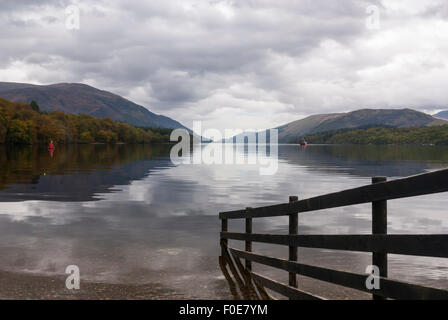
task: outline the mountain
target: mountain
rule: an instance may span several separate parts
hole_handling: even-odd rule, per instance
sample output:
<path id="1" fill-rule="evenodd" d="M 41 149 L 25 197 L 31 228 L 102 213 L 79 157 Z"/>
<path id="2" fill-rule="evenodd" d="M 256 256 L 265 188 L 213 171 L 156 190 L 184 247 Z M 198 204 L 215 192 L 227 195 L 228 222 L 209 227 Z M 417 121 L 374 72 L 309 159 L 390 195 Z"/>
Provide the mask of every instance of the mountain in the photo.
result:
<path id="1" fill-rule="evenodd" d="M 442 111 L 434 115 L 434 117 L 446 119 L 448 119 L 448 110 L 444 111 Z"/>
<path id="2" fill-rule="evenodd" d="M 382 126 L 341 129 L 306 135 L 305 139 L 308 143 L 315 144 L 351 144 L 366 145 L 370 144 L 379 145 L 385 145 L 389 144 L 400 145 L 448 145 L 448 125 L 442 125 L 438 126 L 402 127 L 388 127 Z M 296 142 L 298 143 L 301 139 L 300 137 Z"/>
<path id="3" fill-rule="evenodd" d="M 340 129 L 354 128 L 370 126 L 411 127 L 416 127 L 438 125 L 448 124 L 448 121 L 435 118 L 430 115 L 411 109 L 362 109 L 345 113 L 320 114 L 314 115 L 277 127 L 279 136 L 279 142 L 286 143 L 303 136 L 321 132 L 330 131 Z"/>
<path id="4" fill-rule="evenodd" d="M 367 126 L 378 125 L 396 127 L 412 127 L 436 125 L 448 124 L 448 121 L 437 119 L 425 113 L 410 109 L 362 109 L 346 113 L 325 114 L 313 115 L 303 119 L 292 122 L 282 126 L 278 127 L 280 141 L 286 141 L 291 138 L 294 138 L 310 134 L 327 131 L 346 128 L 353 128 Z"/>
<path id="5" fill-rule="evenodd" d="M 178 122 L 168 117 L 153 113 L 147 109 L 124 98 L 118 95 L 83 84 L 77 83 L 64 83 L 48 85 L 36 85 L 21 83 L 0 82 L 0 97 L 15 102 L 24 102 L 29 103 L 33 100 L 37 102 L 40 107 L 43 111 L 52 111 L 57 110 L 68 113 L 79 114 L 87 114 L 96 117 L 102 118 L 107 117 L 113 120 L 125 122 L 137 126 L 168 128 L 187 128 Z"/>

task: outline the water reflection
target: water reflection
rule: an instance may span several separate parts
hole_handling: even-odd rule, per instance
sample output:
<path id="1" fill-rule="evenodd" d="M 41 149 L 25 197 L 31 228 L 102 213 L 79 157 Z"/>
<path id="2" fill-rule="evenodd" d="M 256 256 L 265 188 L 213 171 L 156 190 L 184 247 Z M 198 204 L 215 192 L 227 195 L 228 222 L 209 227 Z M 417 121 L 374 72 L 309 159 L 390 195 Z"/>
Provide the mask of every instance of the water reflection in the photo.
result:
<path id="1" fill-rule="evenodd" d="M 219 223 L 217 212 L 252 206 L 259 206 L 287 201 L 289 194 L 304 198 L 370 183 L 370 176 L 381 175 L 396 177 L 419 173 L 448 166 L 448 149 L 429 147 L 382 147 L 310 146 L 304 149 L 293 146 L 279 146 L 279 169 L 274 176 L 259 176 L 259 166 L 247 165 L 187 165 L 173 166 L 169 159 L 169 146 L 87 145 L 55 149 L 52 159 L 46 149 L 28 148 L 2 149 L 0 184 L 0 269 L 22 272 L 34 272 L 48 274 L 63 274 L 67 265 L 75 264 L 80 267 L 83 279 L 130 283 L 159 282 L 189 298 L 230 298 L 230 292 L 217 264 Z M 389 205 L 389 233 L 448 233 L 447 199 L 439 194 L 406 200 L 391 201 Z M 370 233 L 370 205 L 361 205 L 300 215 L 299 233 Z M 391 256 L 390 263 L 391 275 L 401 279 L 446 286 L 447 264 L 439 259 Z M 368 255 L 305 249 L 298 253 L 304 262 L 363 273 L 370 259 Z M 267 219 L 254 220 L 254 232 L 287 233 L 287 220 L 282 218 Z M 254 244 L 256 250 L 283 257 L 287 256 L 287 248 Z M 329 291 L 332 297 L 351 296 L 343 290 Z M 266 269 L 273 277 L 284 280 L 287 275 Z M 229 227 L 233 230 L 242 230 L 243 224 L 232 222 Z M 328 291 L 325 286 L 317 286 L 317 290 Z M 312 286 L 304 279 L 303 286 Z"/>
<path id="2" fill-rule="evenodd" d="M 0 179 L 0 201 L 46 200 L 65 201 L 84 201 L 95 200 L 95 194 L 106 192 L 116 185 L 126 185 L 133 181 L 143 178 L 153 170 L 171 166 L 170 162 L 165 160 L 169 146 L 153 146 L 149 148 L 142 145 L 127 146 L 123 145 L 82 145 L 78 147 L 60 147 L 56 150 L 48 150 L 44 148 L 30 147 L 12 148 L 0 147 L 1 154 L 0 161 L 2 168 Z"/>
<path id="3" fill-rule="evenodd" d="M 338 172 L 363 177 L 369 177 L 377 175 L 392 177 L 402 177 L 422 173 L 430 169 L 443 168 L 448 162 L 448 147 L 418 146 L 377 146 L 373 145 L 363 146 L 358 146 L 344 145 L 338 146 L 324 145 L 316 146 L 311 145 L 304 148 L 297 148 L 293 146 L 285 146 L 279 149 L 279 157 L 291 164 L 295 164 L 305 166 L 310 170 L 329 173 Z"/>

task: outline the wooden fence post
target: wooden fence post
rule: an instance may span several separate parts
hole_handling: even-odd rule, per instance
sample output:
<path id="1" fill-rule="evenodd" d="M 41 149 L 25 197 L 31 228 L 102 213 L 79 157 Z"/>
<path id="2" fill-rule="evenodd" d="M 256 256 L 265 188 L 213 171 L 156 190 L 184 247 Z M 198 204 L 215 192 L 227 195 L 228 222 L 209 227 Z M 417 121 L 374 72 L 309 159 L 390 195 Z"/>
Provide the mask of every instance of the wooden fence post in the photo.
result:
<path id="1" fill-rule="evenodd" d="M 294 213 L 294 214 L 289 215 L 289 235 L 297 235 L 298 233 L 298 213 Z M 297 262 L 298 258 L 298 248 L 294 246 L 289 246 L 289 261 L 292 261 Z M 289 276 L 289 285 L 293 287 L 297 288 L 297 277 L 296 273 L 291 273 L 290 271 Z M 291 196 L 290 195 L 289 200 L 290 203 L 298 201 L 298 197 L 296 196 Z"/>
<path id="2" fill-rule="evenodd" d="M 245 233 L 247 234 L 251 234 L 252 232 L 252 218 L 246 218 L 245 221 Z M 252 241 L 247 240 L 246 242 L 245 240 L 245 250 L 249 252 L 252 252 Z M 248 260 L 245 260 L 245 266 L 250 272 L 252 269 L 252 262 Z M 246 212 L 249 212 L 253 209 L 249 207 L 245 209 L 248 211 Z"/>
<path id="3" fill-rule="evenodd" d="M 380 201 L 372 201 L 372 234 L 387 234 L 387 200 L 382 200 Z M 382 253 L 372 252 L 372 264 L 378 267 L 380 272 L 381 277 L 387 278 L 388 274 L 388 264 L 387 253 Z M 373 177 L 372 182 L 373 184 L 387 181 L 387 177 Z M 373 294 L 372 297 L 375 300 L 383 300 L 386 298 Z"/>
<path id="4" fill-rule="evenodd" d="M 227 232 L 228 230 L 228 219 L 221 219 L 221 231 L 223 232 Z M 228 244 L 228 240 L 226 239 L 221 239 L 221 240 L 226 246 L 226 248 Z M 221 250 L 221 256 L 224 257 L 225 255 L 223 251 L 227 249 L 222 247 Z"/>

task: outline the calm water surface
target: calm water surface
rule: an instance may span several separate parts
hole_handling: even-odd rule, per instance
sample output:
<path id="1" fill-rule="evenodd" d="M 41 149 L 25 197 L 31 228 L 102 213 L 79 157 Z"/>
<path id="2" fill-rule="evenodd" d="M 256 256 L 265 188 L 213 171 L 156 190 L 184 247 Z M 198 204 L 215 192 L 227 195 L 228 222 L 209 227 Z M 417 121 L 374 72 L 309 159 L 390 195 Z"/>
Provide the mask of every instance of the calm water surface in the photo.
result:
<path id="1" fill-rule="evenodd" d="M 0 148 L 0 270 L 53 275 L 64 274 L 66 266 L 74 264 L 80 267 L 82 279 L 118 283 L 158 283 L 176 290 L 183 298 L 231 298 L 230 293 L 218 265 L 219 211 L 224 211 L 287 202 L 289 194 L 305 198 L 371 183 L 371 176 L 383 175 L 391 179 L 448 167 L 448 148 L 403 146 L 309 146 L 305 148 L 289 145 L 279 146 L 279 165 L 277 175 L 261 176 L 257 165 L 174 165 L 169 161 L 169 146 L 86 145 L 57 148 L 52 157 L 45 148 Z M 389 201 L 389 233 L 448 233 L 448 201 L 446 193 L 409 199 Z M 299 234 L 366 234 L 370 232 L 370 204 L 301 214 L 299 218 Z M 448 263 L 441 259 L 389 255 L 390 277 L 448 289 Z M 369 254 L 310 249 L 300 249 L 298 258 L 306 263 L 363 273 L 371 258 Z M 349 290 L 303 279 L 301 287 L 331 298 L 364 298 Z M 254 220 L 254 232 L 287 233 L 287 219 L 281 217 Z M 254 244 L 254 250 L 280 257 L 287 257 L 287 247 Z M 253 268 L 280 280 L 287 280 L 287 273 L 257 266 Z M 229 223 L 230 230 L 241 231 L 243 223 Z"/>

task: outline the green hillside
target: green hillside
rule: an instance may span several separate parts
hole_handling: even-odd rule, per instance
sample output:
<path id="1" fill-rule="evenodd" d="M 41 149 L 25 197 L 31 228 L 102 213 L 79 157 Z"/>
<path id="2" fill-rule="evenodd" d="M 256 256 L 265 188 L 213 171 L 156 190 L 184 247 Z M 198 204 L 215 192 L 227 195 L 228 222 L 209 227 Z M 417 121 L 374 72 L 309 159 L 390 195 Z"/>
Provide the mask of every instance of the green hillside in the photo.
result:
<path id="1" fill-rule="evenodd" d="M 33 100 L 37 102 L 43 111 L 60 111 L 73 114 L 85 114 L 100 118 L 109 118 L 116 121 L 126 122 L 132 125 L 145 127 L 176 128 L 185 128 L 182 124 L 166 116 L 155 114 L 144 107 L 134 103 L 118 95 L 83 84 L 79 83 L 64 83 L 48 85 L 36 85 L 21 83 L 0 82 L 0 97 L 15 102 L 20 102 L 29 103 Z"/>
<path id="2" fill-rule="evenodd" d="M 448 125 L 440 126 L 412 127 L 372 127 L 352 129 L 342 129 L 322 132 L 290 140 L 289 142 L 298 143 L 303 137 L 308 143 L 317 144 L 398 144 L 402 145 L 409 144 L 421 144 L 448 145 Z"/>
<path id="3" fill-rule="evenodd" d="M 37 104 L 33 101 L 31 104 L 10 102 L 4 99 L 0 98 L 0 144 L 30 144 L 47 143 L 51 140 L 57 143 L 114 143 L 118 142 L 131 143 L 153 143 L 168 142 L 171 129 L 137 128 L 126 123 L 114 121 L 107 118 L 97 118 L 82 114 L 78 115 L 68 114 L 59 111 L 47 112 L 42 112 Z"/>
<path id="4" fill-rule="evenodd" d="M 448 121 L 435 118 L 425 113 L 410 109 L 363 109 L 345 113 L 325 114 L 313 115 L 306 118 L 295 121 L 279 127 L 279 142 L 287 142 L 298 137 L 332 130 L 356 128 L 364 126 L 380 126 L 403 127 L 415 127 L 430 126 L 448 124 Z"/>

